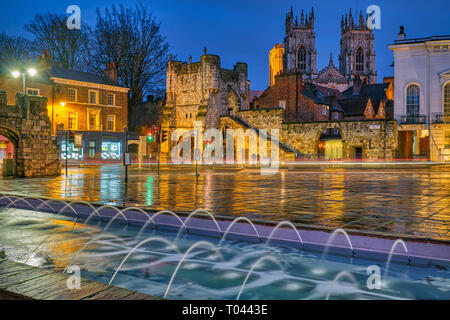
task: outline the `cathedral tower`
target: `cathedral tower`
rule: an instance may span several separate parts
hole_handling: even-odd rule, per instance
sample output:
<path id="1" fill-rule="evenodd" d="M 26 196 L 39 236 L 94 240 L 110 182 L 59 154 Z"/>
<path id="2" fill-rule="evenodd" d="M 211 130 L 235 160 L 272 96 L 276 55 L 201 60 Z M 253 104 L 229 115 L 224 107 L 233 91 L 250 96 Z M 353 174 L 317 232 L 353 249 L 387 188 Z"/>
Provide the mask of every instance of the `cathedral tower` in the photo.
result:
<path id="1" fill-rule="evenodd" d="M 302 73 L 303 81 L 310 81 L 315 78 L 317 72 L 316 69 L 316 56 L 314 24 L 314 9 L 312 9 L 310 15 L 306 14 L 306 17 L 302 9 L 299 22 L 296 15 L 294 20 L 293 10 L 291 6 L 291 11 L 286 16 L 286 20 L 285 25 L 286 29 L 286 33 L 284 41 L 284 45 L 285 51 L 283 60 L 284 70 L 285 73 L 298 72 Z"/>
<path id="2" fill-rule="evenodd" d="M 354 24 L 352 13 L 350 8 L 349 16 L 346 15 L 341 17 L 341 34 L 340 47 L 339 66 L 340 72 L 344 74 L 347 79 L 351 82 L 358 77 L 370 83 L 377 83 L 377 73 L 375 69 L 374 35 L 372 30 L 368 28 L 361 12 L 359 19 L 359 25 Z"/>

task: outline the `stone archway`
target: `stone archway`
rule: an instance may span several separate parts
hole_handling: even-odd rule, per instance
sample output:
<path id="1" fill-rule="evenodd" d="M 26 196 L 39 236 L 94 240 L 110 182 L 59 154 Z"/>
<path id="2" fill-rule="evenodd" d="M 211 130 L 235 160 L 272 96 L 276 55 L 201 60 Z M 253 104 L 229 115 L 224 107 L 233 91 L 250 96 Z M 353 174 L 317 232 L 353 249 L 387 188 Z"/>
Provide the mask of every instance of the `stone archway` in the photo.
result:
<path id="1" fill-rule="evenodd" d="M 16 175 L 17 159 L 19 158 L 20 150 L 19 146 L 20 144 L 20 135 L 14 130 L 8 127 L 4 126 L 0 126 L 0 176 L 12 176 Z"/>
<path id="2" fill-rule="evenodd" d="M 343 141 L 342 136 L 340 130 L 335 127 L 331 128 L 328 128 L 322 131 L 317 142 L 318 146 L 318 158 L 325 160 L 340 160 L 344 158 L 343 151 L 344 150 L 343 145 Z"/>

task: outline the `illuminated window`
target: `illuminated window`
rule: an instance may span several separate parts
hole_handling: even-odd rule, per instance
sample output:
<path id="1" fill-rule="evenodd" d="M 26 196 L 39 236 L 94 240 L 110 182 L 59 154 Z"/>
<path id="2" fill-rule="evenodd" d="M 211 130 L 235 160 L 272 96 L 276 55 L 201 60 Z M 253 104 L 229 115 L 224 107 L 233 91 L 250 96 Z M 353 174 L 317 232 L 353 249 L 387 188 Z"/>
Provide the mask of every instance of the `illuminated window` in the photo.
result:
<path id="1" fill-rule="evenodd" d="M 445 85 L 444 90 L 444 115 L 446 116 L 450 116 L 450 83 L 449 83 Z"/>
<path id="2" fill-rule="evenodd" d="M 444 135 L 444 148 L 446 149 L 450 149 L 450 130 L 445 130 Z"/>
<path id="3" fill-rule="evenodd" d="M 302 71 L 304 71 L 306 68 L 306 51 L 304 47 L 302 47 L 299 49 L 298 56 L 298 69 Z"/>
<path id="4" fill-rule="evenodd" d="M 71 112 L 69 112 L 68 115 L 69 130 L 77 130 L 77 113 Z"/>
<path id="5" fill-rule="evenodd" d="M 39 89 L 31 88 L 27 88 L 27 94 L 30 95 L 38 96 L 39 94 Z"/>
<path id="6" fill-rule="evenodd" d="M 361 47 L 357 50 L 356 55 L 356 71 L 359 72 L 363 72 L 364 70 L 364 56 L 362 48 Z"/>
<path id="7" fill-rule="evenodd" d="M 420 89 L 417 85 L 413 84 L 408 86 L 406 93 L 406 106 L 407 116 L 410 117 L 415 117 L 419 116 L 420 110 Z"/>
<path id="8" fill-rule="evenodd" d="M 115 116 L 113 115 L 108 115 L 107 118 L 107 131 L 115 131 Z"/>
<path id="9" fill-rule="evenodd" d="M 115 95 L 111 93 L 108 93 L 107 96 L 107 105 L 115 105 Z"/>
<path id="10" fill-rule="evenodd" d="M 92 104 L 97 104 L 98 102 L 98 91 L 93 91 L 89 90 L 89 103 Z"/>
<path id="11" fill-rule="evenodd" d="M 99 120 L 100 116 L 100 111 L 98 110 L 88 110 L 88 130 L 100 130 Z"/>
<path id="12" fill-rule="evenodd" d="M 78 90 L 69 88 L 68 91 L 68 95 L 67 97 L 68 101 L 76 101 L 77 95 L 77 91 Z"/>

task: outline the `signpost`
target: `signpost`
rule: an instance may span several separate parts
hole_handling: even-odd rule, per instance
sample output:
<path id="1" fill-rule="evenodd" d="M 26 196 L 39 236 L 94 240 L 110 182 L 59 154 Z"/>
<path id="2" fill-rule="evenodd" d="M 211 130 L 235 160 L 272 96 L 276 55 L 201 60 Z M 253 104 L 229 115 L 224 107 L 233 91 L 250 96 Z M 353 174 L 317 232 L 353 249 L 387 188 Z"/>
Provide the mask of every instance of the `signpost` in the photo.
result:
<path id="1" fill-rule="evenodd" d="M 194 159 L 196 163 L 196 177 L 200 176 L 199 175 L 198 170 L 198 162 L 200 161 L 201 153 L 200 149 L 198 147 L 198 130 L 196 129 L 192 130 L 190 132 L 192 136 L 196 137 L 196 144 L 197 148 L 194 149 Z"/>

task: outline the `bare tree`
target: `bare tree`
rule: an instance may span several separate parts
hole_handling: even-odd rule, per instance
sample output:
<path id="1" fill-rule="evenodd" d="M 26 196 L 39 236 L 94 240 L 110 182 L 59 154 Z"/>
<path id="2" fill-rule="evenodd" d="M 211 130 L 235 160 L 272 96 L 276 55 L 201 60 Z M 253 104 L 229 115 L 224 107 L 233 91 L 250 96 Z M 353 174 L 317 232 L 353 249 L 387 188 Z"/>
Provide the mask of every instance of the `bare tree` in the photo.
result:
<path id="1" fill-rule="evenodd" d="M 33 57 L 32 53 L 32 49 L 31 42 L 25 38 L 19 37 L 10 36 L 5 33 L 0 33 L 0 60 L 3 66 L 13 68 L 17 67 L 18 65 L 30 63 Z"/>
<path id="2" fill-rule="evenodd" d="M 110 9 L 106 8 L 103 13 L 97 8 L 97 19 L 95 27 L 91 29 L 89 47 L 86 51 L 90 53 L 86 63 L 99 74 L 102 74 L 105 64 L 111 62 L 117 63 L 119 83 L 130 88 L 128 113 L 130 121 L 132 111 L 131 106 L 142 101 L 143 94 L 156 91 L 165 85 L 165 71 L 169 46 L 165 38 L 160 33 L 160 23 L 148 12 L 146 7 L 141 4 L 133 8 L 124 8 L 121 4 L 118 8 L 113 5 Z"/>
<path id="3" fill-rule="evenodd" d="M 67 29 L 67 17 L 63 14 L 57 14 L 48 12 L 37 14 L 28 24 L 23 27 L 34 36 L 33 43 L 33 49 L 36 54 L 41 54 L 44 50 L 48 50 L 52 61 L 57 63 L 61 68 L 72 70 L 83 70 L 85 67 L 84 63 L 86 59 L 83 57 L 85 52 L 84 49 L 88 40 L 87 26 L 84 26 L 80 29 Z"/>

